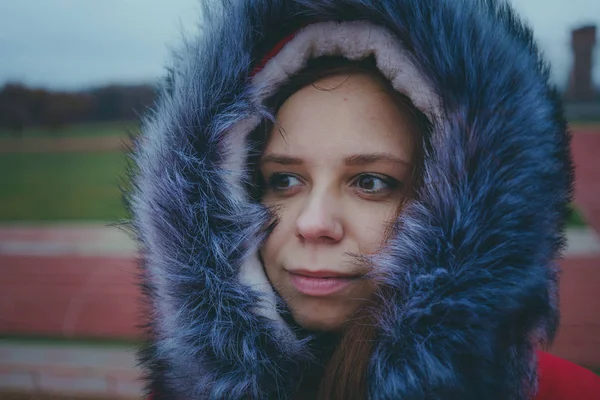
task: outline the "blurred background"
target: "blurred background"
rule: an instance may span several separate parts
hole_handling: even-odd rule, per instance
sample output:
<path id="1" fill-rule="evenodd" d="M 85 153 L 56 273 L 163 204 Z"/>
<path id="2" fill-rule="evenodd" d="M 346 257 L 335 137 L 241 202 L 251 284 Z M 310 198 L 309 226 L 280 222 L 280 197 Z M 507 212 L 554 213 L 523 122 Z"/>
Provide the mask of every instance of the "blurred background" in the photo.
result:
<path id="1" fill-rule="evenodd" d="M 127 216 L 118 189 L 124 178 L 127 133 L 139 130 L 137 119 L 154 101 L 156 84 L 169 60 L 169 49 L 177 44 L 182 36 L 196 33 L 200 0 L 102 0 L 0 0 L 0 399 L 140 398 L 141 386 L 133 352 L 140 343 L 139 317 L 140 295 L 136 279 L 135 245 L 126 234 L 109 225 Z M 573 137 L 572 149 L 577 171 L 576 194 L 568 232 L 568 250 L 561 264 L 563 272 L 561 290 L 563 319 L 558 336 L 550 352 L 600 372 L 600 204 L 600 55 L 597 30 L 600 26 L 600 2 L 596 0 L 511 0 L 534 30 L 535 36 L 552 66 L 552 76 L 563 94 Z"/>

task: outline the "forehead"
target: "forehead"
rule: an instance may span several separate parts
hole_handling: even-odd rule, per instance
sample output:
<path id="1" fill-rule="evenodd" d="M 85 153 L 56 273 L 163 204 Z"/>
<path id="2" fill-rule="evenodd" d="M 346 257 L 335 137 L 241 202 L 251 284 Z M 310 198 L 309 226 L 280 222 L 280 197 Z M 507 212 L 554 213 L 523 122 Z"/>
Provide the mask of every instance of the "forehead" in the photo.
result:
<path id="1" fill-rule="evenodd" d="M 304 87 L 289 97 L 281 107 L 277 115 L 279 126 L 274 127 L 267 142 L 266 151 L 287 154 L 305 158 L 342 157 L 352 154 L 363 153 L 388 152 L 409 162 L 412 158 L 414 140 L 407 106 L 401 106 L 377 79 L 365 73 L 352 73 L 326 77 Z"/>

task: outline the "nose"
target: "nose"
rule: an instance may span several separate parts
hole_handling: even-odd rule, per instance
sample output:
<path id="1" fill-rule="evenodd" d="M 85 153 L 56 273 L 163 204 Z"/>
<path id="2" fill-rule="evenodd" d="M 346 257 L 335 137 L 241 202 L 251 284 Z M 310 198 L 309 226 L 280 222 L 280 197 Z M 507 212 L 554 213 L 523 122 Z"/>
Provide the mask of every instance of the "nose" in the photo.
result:
<path id="1" fill-rule="evenodd" d="M 317 194 L 308 197 L 305 206 L 298 218 L 296 223 L 298 235 L 303 241 L 317 243 L 337 243 L 343 238 L 344 232 L 343 225 L 339 215 L 339 205 L 334 196 L 325 193 Z"/>

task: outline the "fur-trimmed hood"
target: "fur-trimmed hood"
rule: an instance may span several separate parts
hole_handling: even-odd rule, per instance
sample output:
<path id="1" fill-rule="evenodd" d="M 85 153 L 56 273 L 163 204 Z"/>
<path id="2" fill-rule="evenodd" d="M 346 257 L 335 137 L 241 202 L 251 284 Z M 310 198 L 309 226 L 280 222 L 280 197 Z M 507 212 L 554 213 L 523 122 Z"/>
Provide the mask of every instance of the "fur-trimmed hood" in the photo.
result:
<path id="1" fill-rule="evenodd" d="M 559 100 L 531 34 L 504 2 L 488 0 L 227 0 L 206 2 L 199 36 L 187 41 L 178 51 L 154 111 L 144 118 L 143 131 L 134 148 L 133 190 L 127 194 L 135 233 L 141 244 L 143 277 L 149 306 L 147 313 L 150 344 L 141 357 L 155 399 L 243 399 L 290 398 L 311 361 L 311 338 L 290 328 L 281 315 L 281 305 L 256 256 L 269 214 L 246 195 L 248 134 L 264 117 L 262 101 L 311 57 L 333 54 L 359 59 L 373 53 L 382 72 L 434 123 L 427 143 L 423 187 L 397 220 L 402 227 L 374 262 L 396 294 L 377 324 L 377 339 L 367 375 L 370 399 L 530 399 L 536 388 L 535 347 L 551 340 L 558 323 L 556 261 L 564 244 L 564 226 L 571 198 L 572 174 L 568 135 Z M 281 39 L 295 33 L 279 52 L 256 73 L 256 67 Z"/>

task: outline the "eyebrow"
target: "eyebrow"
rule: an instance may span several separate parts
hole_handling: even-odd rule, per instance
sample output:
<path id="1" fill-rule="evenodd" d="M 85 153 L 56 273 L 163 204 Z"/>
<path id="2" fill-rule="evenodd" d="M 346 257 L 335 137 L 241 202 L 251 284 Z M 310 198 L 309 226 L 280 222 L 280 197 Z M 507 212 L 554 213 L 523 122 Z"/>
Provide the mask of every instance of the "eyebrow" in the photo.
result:
<path id="1" fill-rule="evenodd" d="M 410 166 L 412 164 L 404 160 L 389 153 L 372 153 L 368 154 L 358 154 L 349 156 L 344 159 L 344 163 L 349 166 L 359 166 L 368 165 L 377 162 L 385 162 Z"/>
<path id="2" fill-rule="evenodd" d="M 371 164 L 377 162 L 385 162 L 410 166 L 411 163 L 387 153 L 370 153 L 368 154 L 357 154 L 349 156 L 344 159 L 344 164 L 348 166 L 362 166 Z M 272 163 L 284 165 L 302 165 L 303 161 L 302 159 L 279 154 L 271 153 L 262 157 L 260 162 L 261 164 Z"/>
<path id="3" fill-rule="evenodd" d="M 284 165 L 302 165 L 303 161 L 299 158 L 291 157 L 283 155 L 271 153 L 264 156 L 260 159 L 260 164 L 272 163 Z"/>

